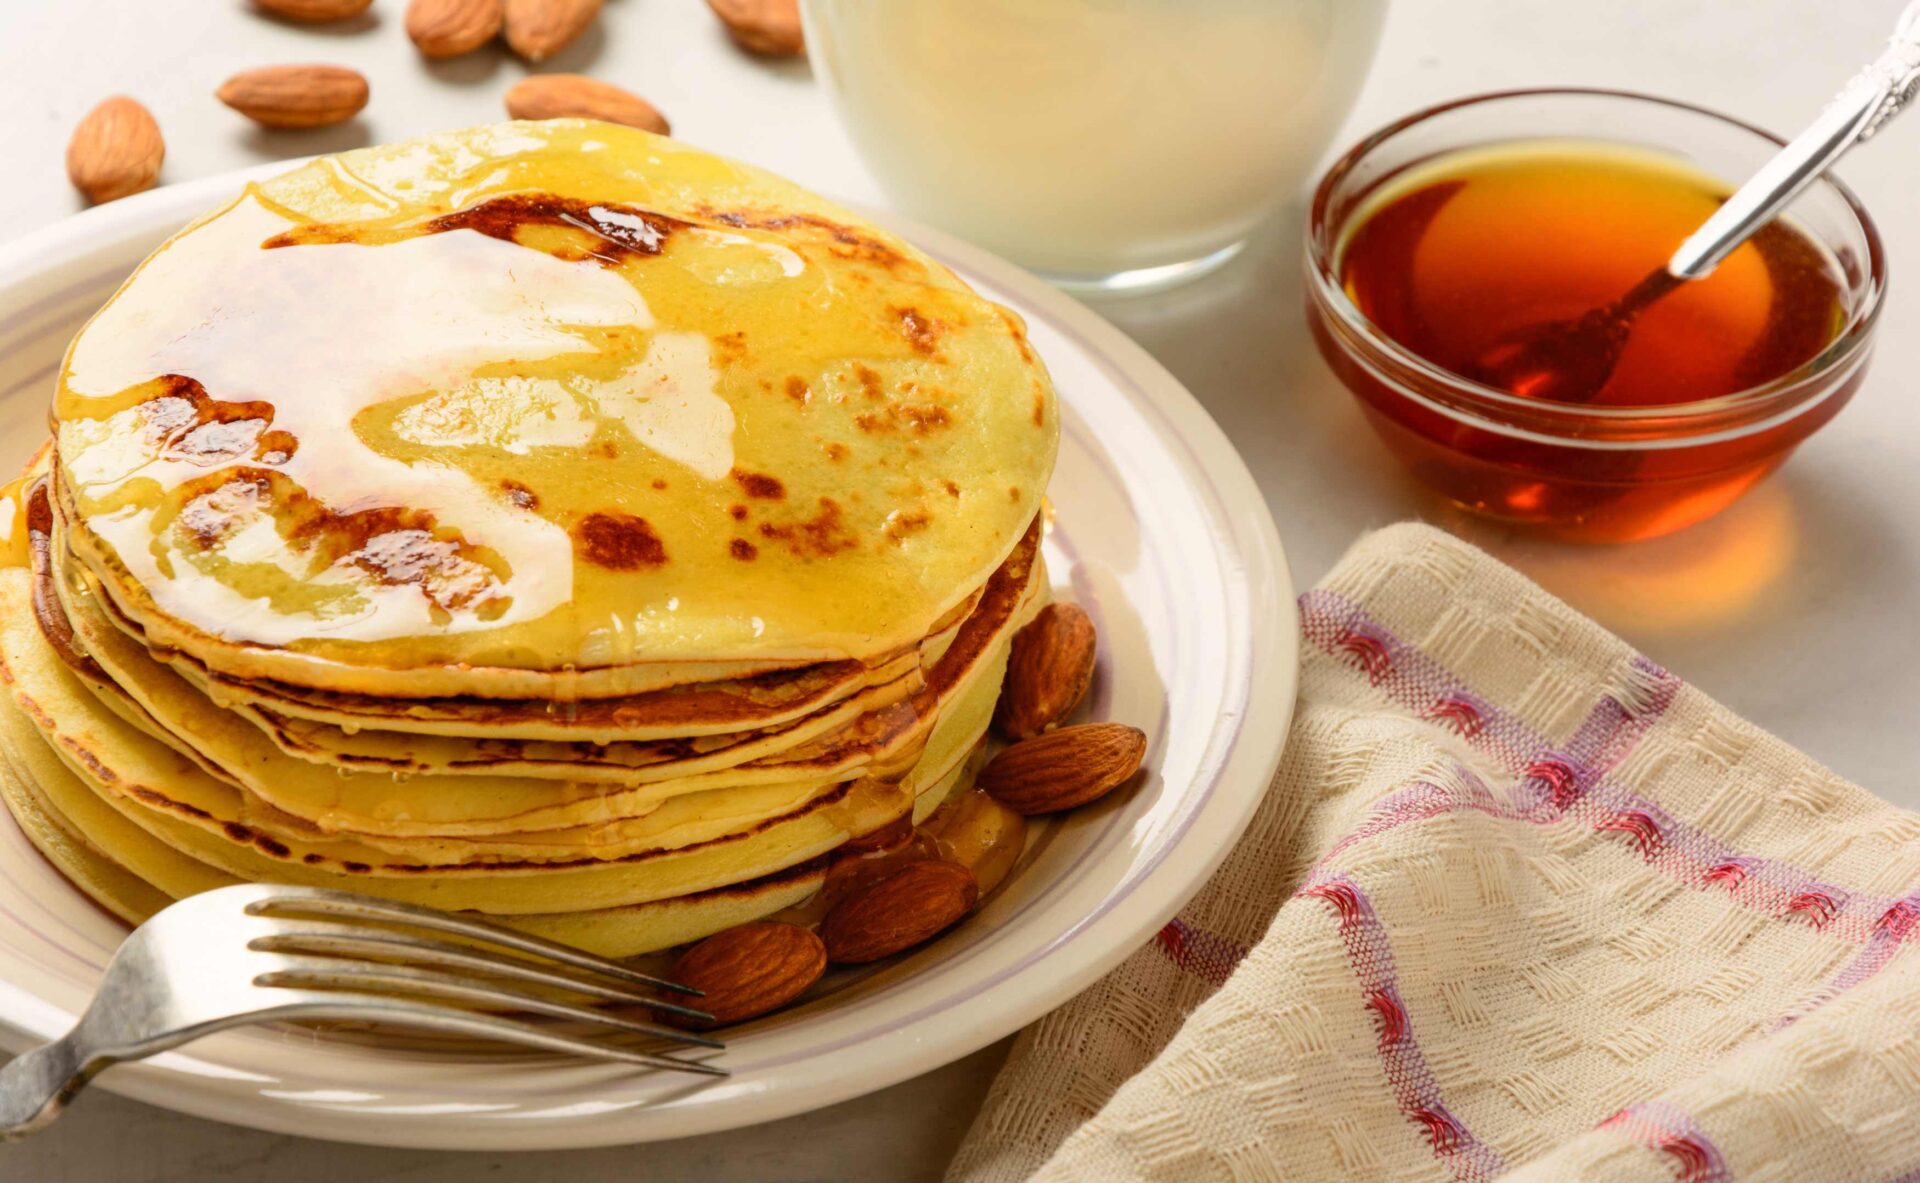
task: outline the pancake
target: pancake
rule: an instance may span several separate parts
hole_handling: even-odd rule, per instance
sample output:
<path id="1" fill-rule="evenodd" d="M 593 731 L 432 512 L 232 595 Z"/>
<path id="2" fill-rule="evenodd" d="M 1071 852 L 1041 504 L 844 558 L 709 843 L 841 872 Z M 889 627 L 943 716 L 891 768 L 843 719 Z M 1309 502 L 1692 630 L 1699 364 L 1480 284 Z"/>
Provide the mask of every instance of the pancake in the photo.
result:
<path id="1" fill-rule="evenodd" d="M 779 786 L 743 797 L 740 789 L 695 792 L 624 819 L 606 794 L 558 807 L 581 806 L 598 823 L 541 832 L 532 826 L 499 842 L 487 861 L 444 861 L 448 850 L 476 853 L 475 844 L 368 842 L 356 835 L 306 826 L 280 808 L 283 797 L 257 794 L 213 776 L 176 750 L 101 707 L 99 700 L 68 668 L 34 621 L 29 572 L 0 570 L 0 662 L 21 712 L 46 738 L 57 757 L 139 823 L 179 822 L 212 838 L 211 844 L 170 824 L 161 826 L 162 840 L 190 842 L 194 853 L 242 877 L 262 857 L 286 864 L 280 875 L 323 868 L 326 874 L 417 880 L 426 866 L 441 876 L 526 876 L 563 861 L 567 877 L 617 869 L 593 889 L 628 897 L 658 898 L 683 880 L 713 875 L 712 866 L 813 856 L 810 844 L 832 837 L 836 843 L 887 824 L 912 804 L 876 777 L 862 778 L 852 790 L 829 781 L 817 789 Z M 977 742 L 998 691 L 1007 640 L 1034 605 L 1027 608 L 1009 619 L 973 663 L 942 684 L 947 697 L 929 700 L 914 764 L 931 755 L 943 772 L 956 748 Z M 368 790 L 389 803 L 425 778 L 372 777 Z M 494 911 L 497 893 L 468 893 L 460 906 Z M 541 821 L 554 813 L 550 807 L 520 814 Z M 315 769 L 316 781 L 353 781 Z M 216 719 L 246 727 L 228 714 L 207 712 Z M 410 798 L 437 805 L 437 793 Z"/>
<path id="2" fill-rule="evenodd" d="M 333 887 L 484 916 L 617 957 L 666 948 L 806 901 L 836 865 L 928 816 L 983 765 L 1013 636 L 1048 599 L 1039 512 L 1058 441 L 1053 391 L 1016 318 L 907 245 L 776 178 L 628 128 L 554 120 L 472 130 L 320 160 L 245 191 L 162 245 L 78 335 L 59 374 L 50 441 L 8 496 L 21 515 L 0 555 L 0 794 L 37 849 L 107 910 L 135 922 L 170 900 L 239 880 Z"/>
<path id="3" fill-rule="evenodd" d="M 24 717 L 5 711 L 0 718 L 0 792 L 31 841 L 56 868 L 109 911 L 131 924 L 138 924 L 171 900 L 238 881 L 173 849 L 116 813 L 56 763 L 43 778 L 28 773 L 14 751 L 16 741 L 36 742 L 32 736 L 15 734 Z M 798 903 L 817 891 L 826 873 L 825 860 L 816 860 L 758 879 L 671 900 L 600 910 L 490 917 L 496 921 L 608 957 L 629 957 L 675 946 L 725 928 L 759 919 Z M 925 817 L 951 792 L 969 784 L 977 766 L 961 765 L 921 795 L 916 817 Z M 109 834 L 116 855 L 110 858 L 75 833 Z M 79 821 L 71 820 L 62 809 L 73 809 Z"/>
<path id="4" fill-rule="evenodd" d="M 828 784 L 879 769 L 924 741 L 950 698 L 984 681 L 996 694 L 1006 638 L 1036 607 L 1031 601 L 1045 581 L 1030 538 L 996 576 L 916 693 L 888 703 L 839 729 L 737 767 L 703 770 L 695 761 L 692 773 L 670 778 L 645 777 L 617 786 L 583 780 L 563 782 L 505 775 L 449 776 L 430 772 L 397 779 L 390 774 L 323 765 L 288 757 L 240 714 L 211 709 L 192 687 L 88 612 L 88 598 L 62 595 L 76 639 L 107 676 L 91 688 L 112 707 L 115 694 L 126 694 L 165 734 L 156 736 L 198 764 L 321 832 L 341 831 L 402 837 L 410 835 L 473 836 L 599 823 L 645 816 L 672 798 L 733 788 Z"/>
<path id="5" fill-rule="evenodd" d="M 156 648 L 186 652 L 216 675 L 348 694 L 583 701 L 789 665 L 874 659 L 913 646 L 1005 560 L 1034 514 L 1057 448 L 1057 416 L 1048 379 L 1015 319 L 912 247 L 780 179 L 644 132 L 573 120 L 481 128 L 321 160 L 249 190 L 163 244 L 80 333 L 63 366 L 56 400 L 57 486 L 74 511 L 72 549 Z"/>

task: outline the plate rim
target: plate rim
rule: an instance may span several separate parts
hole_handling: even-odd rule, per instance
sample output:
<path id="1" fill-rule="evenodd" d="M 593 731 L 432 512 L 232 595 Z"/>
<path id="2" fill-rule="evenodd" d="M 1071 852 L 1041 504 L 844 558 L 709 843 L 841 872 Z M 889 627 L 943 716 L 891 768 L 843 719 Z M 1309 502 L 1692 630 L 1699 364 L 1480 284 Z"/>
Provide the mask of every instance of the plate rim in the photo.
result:
<path id="1" fill-rule="evenodd" d="M 1248 596 L 1252 668 L 1245 715 L 1263 727 L 1242 726 L 1213 777 L 1214 799 L 1165 845 L 1161 860 L 1132 888 L 1130 913 L 1104 912 L 1072 935 L 1083 956 L 1045 973 L 1028 964 L 989 990 L 908 1022 L 927 1030 L 860 1074 L 831 1073 L 803 1088 L 772 1086 L 717 1105 L 673 1109 L 672 1129 L 645 1108 L 526 1122 L 477 1123 L 439 1115 L 348 1113 L 266 1096 L 242 1082 L 191 1075 L 153 1061 L 123 1066 L 98 1078 L 102 1088 L 146 1103 L 226 1123 L 328 1140 L 411 1148 L 514 1150 L 586 1148 L 690 1137 L 777 1120 L 865 1095 L 953 1062 L 1029 1024 L 1107 974 L 1141 946 L 1203 887 L 1245 831 L 1279 764 L 1294 710 L 1300 667 L 1296 591 L 1275 520 L 1248 467 L 1201 402 L 1154 357 L 1091 309 L 987 250 L 892 212 L 843 203 L 972 278 L 979 278 L 1076 337 L 1092 359 L 1125 376 L 1163 420 L 1155 433 L 1186 448 L 1211 480 L 1226 516 L 1223 525 Z M 0 290 L 30 281 L 106 239 L 182 225 L 248 182 L 276 175 L 303 162 L 288 159 L 167 186 L 72 215 L 0 245 Z M 23 1049 L 41 1037 L 11 1021 L 20 1011 L 0 1006 L 0 1048 Z M 0 999 L 44 1012 L 52 1003 L 9 982 L 0 981 Z M 992 1012 L 974 1022 L 940 1023 L 943 1013 L 987 1008 Z M 1175 867 L 1164 856 L 1177 848 L 1189 855 Z"/>

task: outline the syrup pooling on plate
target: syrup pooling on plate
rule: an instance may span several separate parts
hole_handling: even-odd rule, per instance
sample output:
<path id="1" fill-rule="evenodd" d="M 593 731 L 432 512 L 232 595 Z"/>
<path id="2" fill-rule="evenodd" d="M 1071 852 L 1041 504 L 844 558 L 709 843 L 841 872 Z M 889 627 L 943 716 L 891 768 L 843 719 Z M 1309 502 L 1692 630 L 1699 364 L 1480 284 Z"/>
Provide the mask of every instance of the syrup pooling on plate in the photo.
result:
<path id="1" fill-rule="evenodd" d="M 453 154 L 423 181 L 417 155 L 377 150 L 315 165 L 252 190 L 161 248 L 76 341 L 58 404 L 62 500 L 74 517 L 74 547 L 164 644 L 190 648 L 196 637 L 391 669 L 455 663 L 565 671 L 653 661 L 802 661 L 877 654 L 911 643 L 997 565 L 1033 510 L 1057 430 L 1045 376 L 1014 319 L 961 287 L 933 262 L 739 166 L 718 178 L 711 158 L 647 139 L 652 168 L 622 171 L 595 147 L 612 129 L 563 124 L 519 130 L 507 156 L 473 164 Z"/>

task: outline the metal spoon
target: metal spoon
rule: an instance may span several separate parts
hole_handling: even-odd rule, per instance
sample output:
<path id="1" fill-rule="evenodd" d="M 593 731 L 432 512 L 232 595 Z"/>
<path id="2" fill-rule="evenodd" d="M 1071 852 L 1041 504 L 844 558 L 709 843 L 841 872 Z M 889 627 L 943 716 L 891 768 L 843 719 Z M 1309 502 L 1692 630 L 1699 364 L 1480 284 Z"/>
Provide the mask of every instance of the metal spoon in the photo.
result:
<path id="1" fill-rule="evenodd" d="M 1740 187 L 1671 257 L 1618 300 L 1574 318 L 1531 326 L 1493 346 L 1468 372 L 1468 376 L 1492 386 L 1539 399 L 1567 403 L 1589 402 L 1606 385 L 1619 361 L 1634 319 L 1645 309 L 1686 282 L 1702 278 L 1783 209 L 1852 147 L 1872 137 L 1913 100 L 1920 87 L 1920 0 L 1913 0 L 1903 12 L 1887 49 L 1848 84 L 1821 116 Z"/>

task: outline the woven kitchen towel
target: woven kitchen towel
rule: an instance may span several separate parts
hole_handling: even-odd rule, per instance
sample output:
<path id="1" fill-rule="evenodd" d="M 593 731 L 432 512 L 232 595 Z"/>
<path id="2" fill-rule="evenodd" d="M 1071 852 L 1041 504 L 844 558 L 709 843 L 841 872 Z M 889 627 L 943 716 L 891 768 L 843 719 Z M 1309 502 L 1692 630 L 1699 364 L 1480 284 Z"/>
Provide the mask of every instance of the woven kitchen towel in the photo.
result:
<path id="1" fill-rule="evenodd" d="M 1365 538 L 1300 606 L 1304 636 L 1301 703 L 1283 765 L 1257 818 L 1221 872 L 1149 948 L 1023 1034 L 951 1170 L 951 1181 L 1605 1179 L 1803 1181 L 1920 1179 L 1920 816 L 1886 804 L 1726 710 L 1490 557 L 1433 529 L 1400 525 Z"/>

